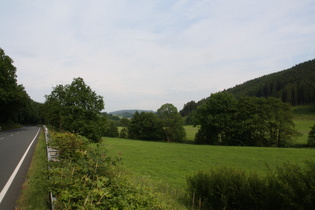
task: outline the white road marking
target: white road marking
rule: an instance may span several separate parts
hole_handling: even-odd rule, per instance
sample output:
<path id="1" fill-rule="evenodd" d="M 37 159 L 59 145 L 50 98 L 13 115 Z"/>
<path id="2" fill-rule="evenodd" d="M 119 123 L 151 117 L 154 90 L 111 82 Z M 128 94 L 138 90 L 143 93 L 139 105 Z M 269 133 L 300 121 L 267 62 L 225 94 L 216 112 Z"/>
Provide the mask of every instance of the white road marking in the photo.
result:
<path id="1" fill-rule="evenodd" d="M 0 194 L 0 203 L 1 203 L 8 190 L 14 179 L 24 160 L 29 150 L 37 137 L 39 133 L 40 129 L 39 129 L 37 133 L 30 144 L 22 157 L 19 162 L 17 166 L 12 174 L 6 184 L 2 190 Z"/>
<path id="2" fill-rule="evenodd" d="M 11 136 L 15 135 L 13 134 L 9 135 Z"/>
<path id="3" fill-rule="evenodd" d="M 0 138 L 0 140 L 1 140 L 5 139 L 3 138 L 4 137 Z"/>

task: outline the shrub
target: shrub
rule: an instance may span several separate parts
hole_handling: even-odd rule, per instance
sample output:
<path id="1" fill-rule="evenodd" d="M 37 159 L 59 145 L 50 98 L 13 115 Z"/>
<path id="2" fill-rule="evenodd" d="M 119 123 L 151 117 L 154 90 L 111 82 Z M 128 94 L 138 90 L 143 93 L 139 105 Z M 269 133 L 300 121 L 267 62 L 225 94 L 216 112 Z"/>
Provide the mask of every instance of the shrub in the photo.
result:
<path id="1" fill-rule="evenodd" d="M 55 135 L 54 139 L 59 147 L 61 157 L 60 161 L 50 163 L 50 184 L 53 195 L 58 199 L 55 203 L 55 209 L 160 209 L 160 205 L 155 198 L 154 194 L 146 191 L 131 184 L 122 174 L 117 172 L 116 167 L 119 160 L 108 156 L 104 148 L 100 148 L 102 144 L 96 144 L 96 148 L 87 147 L 85 138 L 69 133 Z"/>
<path id="2" fill-rule="evenodd" d="M 58 159 L 74 159 L 79 158 L 80 154 L 81 154 L 80 151 L 84 151 L 86 148 L 88 141 L 88 140 L 81 136 L 70 133 L 54 133 L 53 137 L 52 135 L 53 141 L 53 145 L 57 147 L 58 149 L 59 155 Z"/>
<path id="3" fill-rule="evenodd" d="M 306 166 L 302 167 L 288 163 L 278 168 L 274 171 L 269 170 L 266 176 L 260 177 L 256 174 L 251 174 L 247 175 L 244 171 L 228 168 L 220 168 L 206 172 L 201 171 L 187 178 L 188 187 L 187 188 L 187 202 L 193 206 L 202 209 L 315 209 L 315 162 L 306 162 Z"/>

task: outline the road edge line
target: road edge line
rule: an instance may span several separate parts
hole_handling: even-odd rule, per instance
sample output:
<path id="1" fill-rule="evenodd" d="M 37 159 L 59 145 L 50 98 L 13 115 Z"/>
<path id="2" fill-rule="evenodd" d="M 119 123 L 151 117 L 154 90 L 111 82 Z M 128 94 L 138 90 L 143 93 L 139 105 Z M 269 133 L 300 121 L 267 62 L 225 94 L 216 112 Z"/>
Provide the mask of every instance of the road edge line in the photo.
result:
<path id="1" fill-rule="evenodd" d="M 12 183 L 23 162 L 24 162 L 24 160 L 27 154 L 38 135 L 40 131 L 40 129 L 38 129 L 37 133 L 30 144 L 22 157 L 19 162 L 15 169 L 11 175 L 9 179 L 4 187 L 0 193 L 0 203 L 1 203 L 6 194 Z"/>

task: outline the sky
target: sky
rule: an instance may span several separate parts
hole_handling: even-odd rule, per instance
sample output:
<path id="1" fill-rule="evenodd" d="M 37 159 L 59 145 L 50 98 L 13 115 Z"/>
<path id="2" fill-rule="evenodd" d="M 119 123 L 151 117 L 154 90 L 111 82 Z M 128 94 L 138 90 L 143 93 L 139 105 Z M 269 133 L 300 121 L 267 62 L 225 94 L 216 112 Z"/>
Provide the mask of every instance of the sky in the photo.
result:
<path id="1" fill-rule="evenodd" d="M 180 111 L 184 104 L 192 100 L 197 102 L 213 93 L 227 89 L 252 79 L 275 72 L 287 69 L 295 65 L 315 58 L 315 0 L 267 0 L 263 1 L 245 0 L 94 0 L 0 0 L 0 46 L 13 61 L 16 68 L 18 84 L 22 84 L 29 95 L 34 101 L 45 102 L 45 95 L 49 95 L 55 86 L 70 84 L 74 78 L 81 77 L 90 88 L 104 98 L 106 112 L 127 109 L 135 109 L 156 110 L 166 103 L 171 103 Z"/>

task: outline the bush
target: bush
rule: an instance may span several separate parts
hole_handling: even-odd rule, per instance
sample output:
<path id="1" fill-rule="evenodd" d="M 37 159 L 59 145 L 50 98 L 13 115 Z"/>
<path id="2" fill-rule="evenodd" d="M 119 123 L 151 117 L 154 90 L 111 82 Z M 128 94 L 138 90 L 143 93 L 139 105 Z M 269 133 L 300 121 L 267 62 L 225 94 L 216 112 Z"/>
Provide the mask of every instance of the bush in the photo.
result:
<path id="1" fill-rule="evenodd" d="M 59 159 L 75 159 L 80 157 L 80 151 L 84 151 L 86 149 L 88 140 L 81 136 L 70 133 L 54 133 L 53 137 L 52 135 L 53 141 L 53 146 L 57 146 L 59 154 Z"/>
<path id="2" fill-rule="evenodd" d="M 100 148 L 102 144 L 96 144 L 96 148 L 86 147 L 86 140 L 76 135 L 68 133 L 54 135 L 54 139 L 59 147 L 61 156 L 60 161 L 50 163 L 50 184 L 53 195 L 58 199 L 55 203 L 55 209 L 160 209 L 160 205 L 155 198 L 154 194 L 146 191 L 131 184 L 122 174 L 117 172 L 116 167 L 119 160 L 107 156 L 104 148 Z"/>
<path id="3" fill-rule="evenodd" d="M 207 172 L 200 171 L 194 175 L 187 178 L 188 187 L 187 188 L 187 202 L 193 206 L 202 209 L 315 209 L 315 162 L 307 162 L 305 167 L 302 167 L 288 163 L 278 168 L 274 171 L 269 170 L 266 176 L 260 177 L 256 174 L 251 174 L 247 175 L 244 171 L 228 168 L 220 168 Z"/>

